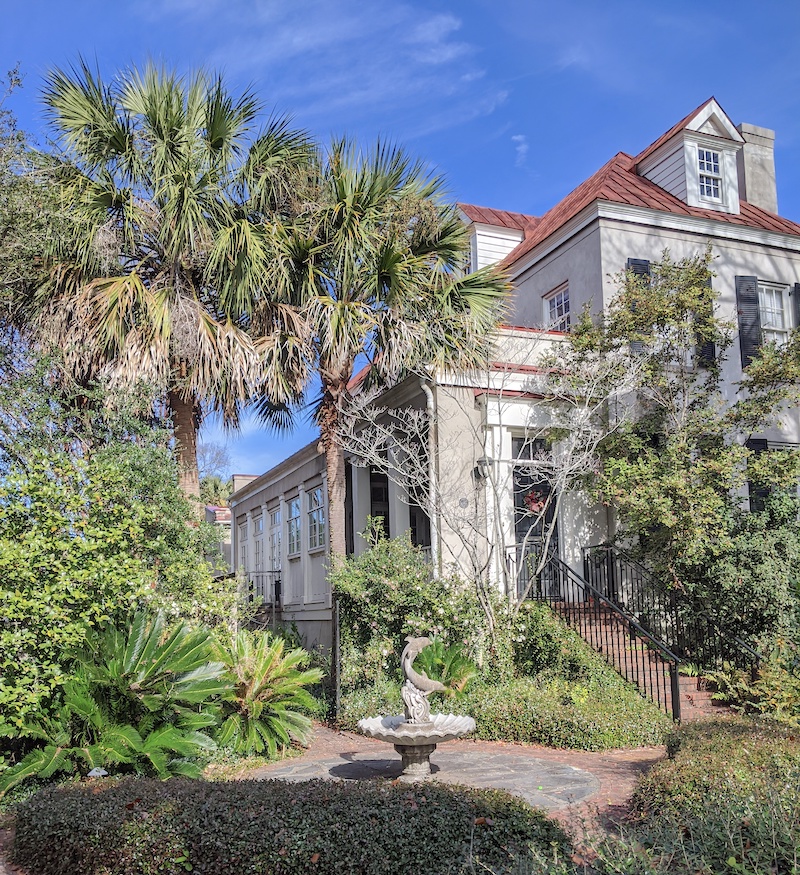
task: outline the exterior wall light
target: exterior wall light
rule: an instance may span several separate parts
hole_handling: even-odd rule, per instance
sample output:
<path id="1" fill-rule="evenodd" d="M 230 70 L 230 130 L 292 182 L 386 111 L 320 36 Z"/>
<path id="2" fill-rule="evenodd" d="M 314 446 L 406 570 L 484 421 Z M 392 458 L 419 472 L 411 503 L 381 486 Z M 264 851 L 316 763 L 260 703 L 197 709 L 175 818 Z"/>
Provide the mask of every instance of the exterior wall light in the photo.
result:
<path id="1" fill-rule="evenodd" d="M 472 473 L 474 480 L 478 483 L 488 479 L 491 468 L 494 463 L 493 459 L 486 457 L 482 457 L 477 460 Z"/>

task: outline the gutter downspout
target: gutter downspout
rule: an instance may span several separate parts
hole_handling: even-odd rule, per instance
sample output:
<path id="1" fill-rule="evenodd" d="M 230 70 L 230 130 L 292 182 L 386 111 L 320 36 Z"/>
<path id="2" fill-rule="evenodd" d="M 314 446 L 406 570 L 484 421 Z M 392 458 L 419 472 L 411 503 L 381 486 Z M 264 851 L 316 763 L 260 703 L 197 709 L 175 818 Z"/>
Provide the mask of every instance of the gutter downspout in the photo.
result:
<path id="1" fill-rule="evenodd" d="M 436 407 L 433 393 L 431 388 L 426 380 L 420 379 L 420 385 L 427 399 L 427 411 L 429 418 L 428 449 L 428 500 L 431 529 L 431 546 L 433 578 L 437 580 L 440 575 L 440 558 L 439 515 L 436 502 L 437 489 L 436 466 L 437 431 L 436 420 Z"/>

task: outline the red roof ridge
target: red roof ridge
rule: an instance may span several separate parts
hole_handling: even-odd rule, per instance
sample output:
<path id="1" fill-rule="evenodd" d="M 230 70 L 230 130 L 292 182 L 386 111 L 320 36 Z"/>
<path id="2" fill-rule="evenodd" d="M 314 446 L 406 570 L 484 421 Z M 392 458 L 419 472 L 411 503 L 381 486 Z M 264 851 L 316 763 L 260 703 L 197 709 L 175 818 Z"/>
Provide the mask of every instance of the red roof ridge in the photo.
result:
<path id="1" fill-rule="evenodd" d="M 540 221 L 538 217 L 522 213 L 458 202 L 457 206 L 474 222 L 508 228 L 525 232 L 531 229 Z"/>
<path id="2" fill-rule="evenodd" d="M 686 128 L 690 121 L 716 98 L 712 96 L 707 99 L 675 125 L 663 134 L 636 156 L 634 162 L 637 166 L 662 145 L 671 139 L 678 133 Z"/>

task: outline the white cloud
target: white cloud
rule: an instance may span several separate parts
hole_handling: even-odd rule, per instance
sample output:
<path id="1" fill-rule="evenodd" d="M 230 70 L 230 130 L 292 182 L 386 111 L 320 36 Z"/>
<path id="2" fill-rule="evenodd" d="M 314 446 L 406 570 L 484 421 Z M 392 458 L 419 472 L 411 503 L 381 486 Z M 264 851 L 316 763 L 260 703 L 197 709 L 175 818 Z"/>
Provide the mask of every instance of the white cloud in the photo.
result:
<path id="1" fill-rule="evenodd" d="M 515 146 L 516 157 L 515 164 L 518 167 L 523 166 L 525 163 L 529 149 L 529 146 L 527 136 L 522 134 L 517 134 L 510 137 Z"/>
<path id="2" fill-rule="evenodd" d="M 408 127 L 429 131 L 460 123 L 477 114 L 489 113 L 506 98 L 503 89 L 487 80 L 485 69 L 479 64 L 480 47 L 461 37 L 462 22 L 456 13 L 435 13 L 418 1 L 386 4 L 378 0 L 293 0 L 226 0 L 145 0 L 142 15 L 160 19 L 159 27 L 181 29 L 203 55 L 206 66 L 223 69 L 228 77 L 251 82 L 269 105 L 293 114 L 302 124 L 324 129 L 319 133 L 350 131 L 367 124 L 372 131 L 388 129 L 406 139 Z M 215 17 L 201 22 L 213 7 Z"/>

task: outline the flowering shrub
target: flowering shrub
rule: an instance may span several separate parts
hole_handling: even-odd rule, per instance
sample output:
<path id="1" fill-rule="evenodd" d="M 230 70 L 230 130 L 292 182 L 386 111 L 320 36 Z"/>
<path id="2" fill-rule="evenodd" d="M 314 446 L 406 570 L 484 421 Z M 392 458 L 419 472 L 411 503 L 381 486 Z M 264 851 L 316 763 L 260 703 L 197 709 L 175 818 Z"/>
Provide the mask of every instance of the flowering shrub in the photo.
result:
<path id="1" fill-rule="evenodd" d="M 382 675 L 399 679 L 399 660 L 406 636 L 435 636 L 446 645 L 460 643 L 468 656 L 475 658 L 485 650 L 485 620 L 469 585 L 455 577 L 437 580 L 431 578 L 430 568 L 421 552 L 411 545 L 409 538 L 388 539 L 373 525 L 369 533 L 373 546 L 368 551 L 343 563 L 331 572 L 331 583 L 339 603 L 342 657 L 342 686 L 344 690 L 373 683 Z"/>

